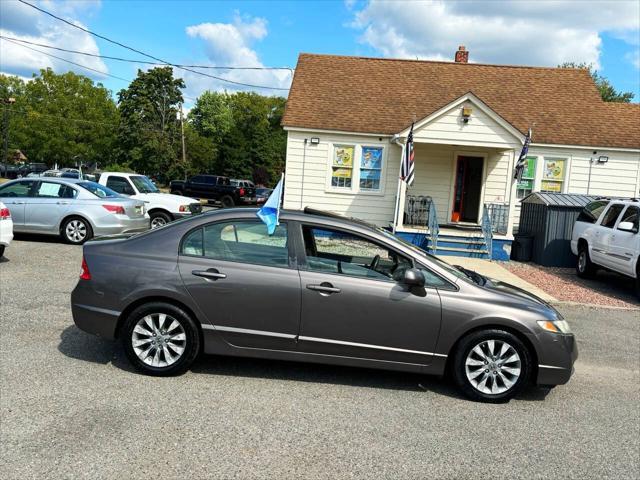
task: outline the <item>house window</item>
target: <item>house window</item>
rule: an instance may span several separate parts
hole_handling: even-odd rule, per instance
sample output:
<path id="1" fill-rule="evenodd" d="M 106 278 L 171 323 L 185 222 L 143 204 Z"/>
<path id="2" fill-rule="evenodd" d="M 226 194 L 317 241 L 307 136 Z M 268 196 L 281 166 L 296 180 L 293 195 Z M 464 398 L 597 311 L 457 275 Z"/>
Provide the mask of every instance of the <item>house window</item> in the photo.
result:
<path id="1" fill-rule="evenodd" d="M 540 187 L 541 192 L 546 192 L 561 193 L 563 190 L 563 184 L 565 179 L 566 159 L 560 158 L 545 157 L 542 174 L 541 189 Z"/>
<path id="2" fill-rule="evenodd" d="M 334 152 L 332 161 L 331 186 L 337 188 L 344 188 L 351 189 L 352 187 L 354 153 L 355 147 L 352 145 L 336 145 L 334 148 Z"/>
<path id="3" fill-rule="evenodd" d="M 361 190 L 380 190 L 380 186 L 382 167 L 382 159 L 383 147 L 369 147 L 363 146 L 360 162 L 360 179 L 359 184 Z"/>
<path id="4" fill-rule="evenodd" d="M 517 188 L 517 198 L 521 199 L 525 197 L 531 193 L 534 189 L 535 175 L 536 169 L 537 157 L 527 157 L 522 174 L 522 180 L 518 183 Z"/>

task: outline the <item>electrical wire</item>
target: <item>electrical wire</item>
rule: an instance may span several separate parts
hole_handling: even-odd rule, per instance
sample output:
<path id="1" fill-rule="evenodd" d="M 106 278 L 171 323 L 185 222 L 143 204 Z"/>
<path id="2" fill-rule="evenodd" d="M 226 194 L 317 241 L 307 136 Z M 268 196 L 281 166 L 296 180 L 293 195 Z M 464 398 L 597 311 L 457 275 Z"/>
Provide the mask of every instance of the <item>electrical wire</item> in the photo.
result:
<path id="1" fill-rule="evenodd" d="M 170 66 L 220 81 L 251 88 L 255 88 L 282 91 L 288 91 L 290 88 L 264 86 L 239 82 L 216 76 L 203 72 L 198 71 L 191 68 L 174 64 L 117 41 L 87 29 L 28 2 L 24 0 L 17 0 L 22 3 L 36 10 L 62 22 L 70 26 L 101 39 L 144 56 L 165 65 Z"/>
<path id="2" fill-rule="evenodd" d="M 82 51 L 67 49 L 63 48 L 11 37 L 0 34 L 0 38 L 8 40 L 60 51 L 70 53 L 83 55 L 98 58 L 132 63 L 152 65 L 166 65 L 163 63 L 153 62 L 149 61 L 132 59 L 96 54 Z M 175 64 L 176 67 L 229 70 L 286 70 L 292 72 L 294 69 L 290 67 L 250 67 L 228 66 L 198 65 Z"/>

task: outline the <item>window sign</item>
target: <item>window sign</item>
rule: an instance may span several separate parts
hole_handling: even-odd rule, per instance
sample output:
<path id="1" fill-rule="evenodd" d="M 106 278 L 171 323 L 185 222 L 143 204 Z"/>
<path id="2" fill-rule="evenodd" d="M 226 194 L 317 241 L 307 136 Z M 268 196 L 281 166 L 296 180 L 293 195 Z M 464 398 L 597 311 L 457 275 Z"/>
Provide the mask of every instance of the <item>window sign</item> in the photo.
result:
<path id="1" fill-rule="evenodd" d="M 541 192 L 549 192 L 560 193 L 562 190 L 565 175 L 566 159 L 556 158 L 545 158 L 543 167 L 541 187 Z"/>
<path id="2" fill-rule="evenodd" d="M 382 158 L 383 148 L 379 147 L 362 147 L 362 154 L 360 164 L 360 189 L 365 190 L 380 190 L 380 185 L 382 166 Z"/>
<path id="3" fill-rule="evenodd" d="M 336 145 L 334 149 L 334 154 L 332 162 L 332 169 L 331 186 L 341 188 L 351 188 L 352 186 L 353 162 L 355 146 Z"/>
<path id="4" fill-rule="evenodd" d="M 522 174 L 522 180 L 518 183 L 517 188 L 517 198 L 521 199 L 525 197 L 531 193 L 534 189 L 535 173 L 536 169 L 537 157 L 527 157 Z"/>

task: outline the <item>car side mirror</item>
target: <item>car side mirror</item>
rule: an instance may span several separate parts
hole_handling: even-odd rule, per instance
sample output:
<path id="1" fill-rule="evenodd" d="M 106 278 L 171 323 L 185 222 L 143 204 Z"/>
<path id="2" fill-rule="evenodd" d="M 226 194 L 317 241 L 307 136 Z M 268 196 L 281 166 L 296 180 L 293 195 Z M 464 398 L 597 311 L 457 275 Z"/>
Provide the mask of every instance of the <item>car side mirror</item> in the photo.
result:
<path id="1" fill-rule="evenodd" d="M 425 283 L 425 278 L 423 273 L 419 269 L 413 268 L 405 270 L 402 280 L 402 284 L 412 287 L 424 287 Z"/>
<path id="2" fill-rule="evenodd" d="M 633 223 L 633 222 L 624 221 L 619 224 L 617 228 L 621 231 L 636 233 L 638 232 L 638 230 Z"/>

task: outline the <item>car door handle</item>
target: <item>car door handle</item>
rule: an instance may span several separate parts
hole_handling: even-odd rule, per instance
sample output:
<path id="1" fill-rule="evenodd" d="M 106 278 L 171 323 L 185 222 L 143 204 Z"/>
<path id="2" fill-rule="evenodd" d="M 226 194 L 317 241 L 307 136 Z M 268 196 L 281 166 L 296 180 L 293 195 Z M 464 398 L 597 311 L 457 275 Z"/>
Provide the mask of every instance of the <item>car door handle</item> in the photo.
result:
<path id="1" fill-rule="evenodd" d="M 59 202 L 55 202 L 59 205 L 67 205 L 71 202 L 67 201 L 57 201 Z"/>
<path id="2" fill-rule="evenodd" d="M 221 273 L 216 269 L 212 268 L 207 270 L 193 270 L 191 275 L 202 277 L 208 280 L 213 280 L 224 279 L 227 277 L 226 274 Z"/>
<path id="3" fill-rule="evenodd" d="M 340 293 L 342 289 L 334 287 L 329 283 L 327 282 L 323 282 L 322 284 L 318 285 L 312 284 L 308 284 L 306 287 L 307 289 L 329 294 L 336 293 Z"/>

